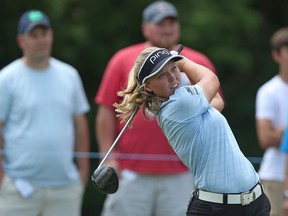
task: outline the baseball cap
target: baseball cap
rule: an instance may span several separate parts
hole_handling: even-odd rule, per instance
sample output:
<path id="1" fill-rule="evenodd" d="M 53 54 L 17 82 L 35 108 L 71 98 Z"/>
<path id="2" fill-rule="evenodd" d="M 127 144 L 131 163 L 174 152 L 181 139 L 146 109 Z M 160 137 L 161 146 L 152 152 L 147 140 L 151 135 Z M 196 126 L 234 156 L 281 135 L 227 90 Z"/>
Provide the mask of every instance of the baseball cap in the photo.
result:
<path id="1" fill-rule="evenodd" d="M 271 48 L 276 50 L 282 48 L 280 47 L 288 46 L 288 27 L 283 27 L 285 28 L 282 28 L 276 31 L 272 36 L 270 40 L 270 42 Z"/>
<path id="2" fill-rule="evenodd" d="M 18 32 L 19 34 L 23 34 L 29 32 L 35 27 L 41 25 L 39 26 L 43 26 L 47 28 L 51 28 L 50 22 L 48 17 L 41 11 L 37 10 L 28 10 L 30 11 L 26 11 L 21 17 L 19 21 L 18 28 Z"/>
<path id="3" fill-rule="evenodd" d="M 178 16 L 177 10 L 176 9 L 174 5 L 166 1 L 157 1 L 149 5 L 144 9 L 143 14 L 143 22 L 146 23 L 158 23 L 163 20 L 163 19 L 168 17 L 177 18 Z"/>
<path id="4" fill-rule="evenodd" d="M 167 49 L 163 48 L 158 48 L 149 54 L 143 63 L 138 74 L 138 79 L 142 85 L 143 84 L 144 84 L 147 79 L 153 76 L 159 72 L 170 60 L 174 60 L 175 62 L 182 59 L 183 57 L 177 54 L 173 54 L 173 56 Z"/>

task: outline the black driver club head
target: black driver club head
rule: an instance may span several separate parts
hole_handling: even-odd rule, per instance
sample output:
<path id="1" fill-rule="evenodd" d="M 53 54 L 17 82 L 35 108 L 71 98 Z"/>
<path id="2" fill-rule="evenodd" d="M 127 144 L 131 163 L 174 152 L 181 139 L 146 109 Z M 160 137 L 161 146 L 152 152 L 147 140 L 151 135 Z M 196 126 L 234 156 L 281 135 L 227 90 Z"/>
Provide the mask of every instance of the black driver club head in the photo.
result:
<path id="1" fill-rule="evenodd" d="M 93 184 L 96 189 L 102 193 L 107 194 L 111 194 L 115 193 L 118 189 L 119 183 L 118 177 L 115 169 L 111 166 L 107 165 L 103 165 L 102 167 L 96 169 L 92 175 L 91 177 Z"/>

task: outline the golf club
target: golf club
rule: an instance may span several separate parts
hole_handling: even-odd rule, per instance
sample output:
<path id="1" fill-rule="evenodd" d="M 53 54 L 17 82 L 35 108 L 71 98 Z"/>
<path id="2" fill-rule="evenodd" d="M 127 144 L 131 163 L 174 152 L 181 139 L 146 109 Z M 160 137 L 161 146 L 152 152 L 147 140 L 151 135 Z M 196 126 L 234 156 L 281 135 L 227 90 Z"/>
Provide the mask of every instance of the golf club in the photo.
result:
<path id="1" fill-rule="evenodd" d="M 108 165 L 102 166 L 115 146 L 130 123 L 137 113 L 140 107 L 136 107 L 132 114 L 113 143 L 95 171 L 93 173 L 91 177 L 93 184 L 97 190 L 98 190 L 103 193 L 107 194 L 111 194 L 116 192 L 118 188 L 119 183 L 118 181 L 118 177 L 116 171 L 112 166 Z"/>
<path id="2" fill-rule="evenodd" d="M 119 184 L 119 180 L 116 171 L 112 166 L 108 165 L 103 165 L 105 161 L 108 157 L 115 146 L 118 142 L 122 135 L 137 113 L 139 109 L 139 106 L 135 108 L 135 109 L 123 128 L 122 129 L 111 146 L 106 154 L 103 158 L 96 170 L 93 173 L 91 177 L 94 187 L 99 191 L 105 194 L 110 194 L 115 193 L 118 189 Z M 178 55 L 184 47 L 180 44 L 179 43 L 176 50 L 169 53 L 172 55 Z"/>

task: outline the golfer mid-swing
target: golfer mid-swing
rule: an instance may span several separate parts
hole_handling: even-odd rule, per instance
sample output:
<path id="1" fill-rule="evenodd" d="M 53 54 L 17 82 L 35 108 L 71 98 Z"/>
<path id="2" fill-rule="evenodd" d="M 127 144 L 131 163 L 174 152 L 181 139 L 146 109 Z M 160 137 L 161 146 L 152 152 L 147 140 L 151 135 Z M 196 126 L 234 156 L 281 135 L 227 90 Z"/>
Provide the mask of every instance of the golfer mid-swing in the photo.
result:
<path id="1" fill-rule="evenodd" d="M 119 96 L 123 96 L 123 101 L 119 104 L 115 104 L 116 110 L 124 121 L 127 121 L 137 107 L 141 106 L 149 119 L 148 111 L 157 114 L 159 124 L 170 144 L 179 157 L 195 176 L 196 189 L 193 194 L 187 210 L 187 216 L 202 215 L 208 215 L 235 216 L 239 215 L 268 216 L 270 209 L 270 203 L 264 192 L 258 176 L 252 165 L 242 153 L 232 132 L 225 118 L 220 112 L 224 107 L 223 101 L 217 92 L 220 85 L 217 76 L 208 69 L 186 58 L 162 48 L 151 47 L 144 50 L 138 57 L 130 73 L 127 89 L 119 92 Z M 180 71 L 186 73 L 192 85 L 182 87 Z"/>

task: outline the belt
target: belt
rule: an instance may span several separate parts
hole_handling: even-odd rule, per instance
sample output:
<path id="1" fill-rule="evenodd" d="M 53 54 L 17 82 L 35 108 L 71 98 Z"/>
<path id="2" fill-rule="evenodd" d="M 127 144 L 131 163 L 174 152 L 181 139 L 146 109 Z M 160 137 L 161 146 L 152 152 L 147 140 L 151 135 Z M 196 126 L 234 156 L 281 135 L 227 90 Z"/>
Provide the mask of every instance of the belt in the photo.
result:
<path id="1" fill-rule="evenodd" d="M 194 196 L 200 200 L 216 203 L 225 204 L 236 204 L 247 205 L 254 201 L 259 197 L 262 195 L 263 191 L 262 187 L 260 183 L 258 183 L 254 188 L 247 192 L 245 192 L 238 194 L 228 194 L 214 193 L 201 190 L 197 190 L 193 193 L 193 197 Z"/>

